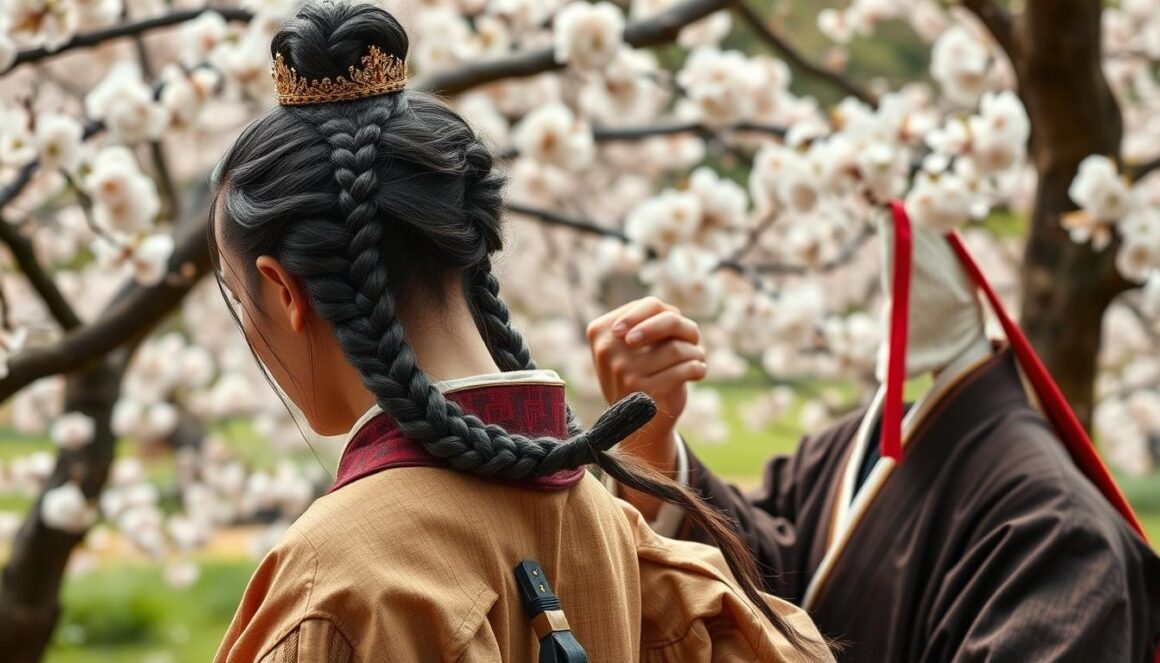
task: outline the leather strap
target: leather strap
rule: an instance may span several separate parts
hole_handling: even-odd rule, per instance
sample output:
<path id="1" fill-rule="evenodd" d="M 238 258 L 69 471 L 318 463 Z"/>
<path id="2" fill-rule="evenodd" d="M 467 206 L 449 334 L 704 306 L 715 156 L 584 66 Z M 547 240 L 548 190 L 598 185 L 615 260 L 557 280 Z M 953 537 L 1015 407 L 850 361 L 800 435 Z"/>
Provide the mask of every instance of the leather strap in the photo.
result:
<path id="1" fill-rule="evenodd" d="M 515 567 L 514 572 L 521 599 L 540 643 L 539 663 L 588 663 L 588 658 L 585 651 L 572 634 L 558 597 L 554 593 L 543 569 L 536 561 L 524 560 Z"/>

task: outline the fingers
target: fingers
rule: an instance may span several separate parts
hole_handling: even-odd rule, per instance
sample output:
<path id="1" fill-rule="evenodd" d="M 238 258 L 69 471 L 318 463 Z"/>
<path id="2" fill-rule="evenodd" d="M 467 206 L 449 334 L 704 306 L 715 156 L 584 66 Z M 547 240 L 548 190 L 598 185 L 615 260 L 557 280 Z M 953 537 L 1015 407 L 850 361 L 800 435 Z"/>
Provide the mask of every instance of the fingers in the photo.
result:
<path id="1" fill-rule="evenodd" d="M 642 322 L 663 312 L 679 312 L 676 308 L 655 297 L 650 296 L 629 304 L 617 310 L 620 314 L 615 318 L 611 329 L 613 336 L 620 338 Z"/>
<path id="2" fill-rule="evenodd" d="M 612 360 L 612 372 L 618 380 L 634 379 L 643 380 L 672 367 L 693 360 L 705 361 L 706 354 L 704 348 L 696 344 L 677 340 L 671 340 L 660 344 L 631 349 Z"/>
<path id="3" fill-rule="evenodd" d="M 607 400 L 613 402 L 633 391 L 645 390 L 655 397 L 676 399 L 684 394 L 685 382 L 703 379 L 705 372 L 705 350 L 700 346 L 701 336 L 697 323 L 681 315 L 678 309 L 654 297 L 649 297 L 627 304 L 593 321 L 586 330 L 599 382 Z"/>
<path id="4" fill-rule="evenodd" d="M 668 368 L 634 384 L 634 391 L 641 391 L 647 394 L 660 393 L 666 393 L 679 386 L 704 379 L 707 373 L 707 364 L 702 359 L 693 359 Z"/>
<path id="5" fill-rule="evenodd" d="M 630 347 L 639 347 L 657 343 L 667 340 L 678 340 L 696 344 L 700 342 L 700 331 L 697 323 L 681 315 L 676 309 L 659 312 L 635 324 L 624 336 L 624 342 Z"/>

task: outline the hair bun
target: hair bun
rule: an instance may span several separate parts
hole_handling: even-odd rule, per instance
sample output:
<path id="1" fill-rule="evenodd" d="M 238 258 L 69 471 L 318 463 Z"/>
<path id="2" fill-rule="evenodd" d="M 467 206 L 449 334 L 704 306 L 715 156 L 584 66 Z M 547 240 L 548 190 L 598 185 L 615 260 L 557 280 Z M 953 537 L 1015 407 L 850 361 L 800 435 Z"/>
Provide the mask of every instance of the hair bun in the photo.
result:
<path id="1" fill-rule="evenodd" d="M 359 65 L 371 46 L 377 46 L 385 53 L 406 61 L 409 42 L 406 32 L 396 18 L 382 8 L 361 2 L 336 2 L 327 0 L 322 2 L 311 2 L 301 7 L 295 16 L 285 22 L 275 35 L 271 44 L 272 55 L 281 54 L 288 65 L 296 70 L 299 76 L 312 79 L 331 78 L 347 75 L 349 67 Z"/>

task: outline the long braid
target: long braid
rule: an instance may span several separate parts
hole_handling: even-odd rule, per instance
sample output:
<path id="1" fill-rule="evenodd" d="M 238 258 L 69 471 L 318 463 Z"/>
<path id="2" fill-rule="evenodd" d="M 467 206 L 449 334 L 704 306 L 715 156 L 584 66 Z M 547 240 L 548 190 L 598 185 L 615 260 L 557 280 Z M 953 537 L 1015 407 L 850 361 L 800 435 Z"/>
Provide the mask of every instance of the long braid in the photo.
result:
<path id="1" fill-rule="evenodd" d="M 511 315 L 509 309 L 499 296 L 499 282 L 492 272 L 490 261 L 485 259 L 469 276 L 469 296 L 477 315 L 477 323 L 498 366 L 505 371 L 536 369 L 536 365 L 522 337 L 511 324 Z"/>
<path id="2" fill-rule="evenodd" d="M 347 270 L 336 278 L 314 279 L 307 286 L 320 314 L 333 324 L 341 347 L 383 409 L 393 417 L 403 432 L 423 445 L 427 451 L 458 468 L 488 476 L 518 479 L 584 464 L 653 418 L 655 406 L 646 395 L 634 395 L 611 408 L 591 429 L 564 441 L 515 435 L 466 414 L 436 388 L 418 366 L 395 310 L 382 251 L 384 226 L 374 199 L 378 144 L 390 113 L 378 105 L 354 120 L 329 120 L 319 127 L 331 147 L 331 159 L 339 189 L 337 205 L 350 239 Z"/>
<path id="3" fill-rule="evenodd" d="M 403 433 L 455 468 L 483 475 L 517 480 L 594 462 L 622 484 L 679 505 L 715 539 L 745 593 L 765 618 L 804 652 L 811 646 L 762 599 L 748 551 L 723 517 L 686 488 L 609 448 L 644 425 L 655 413 L 655 404 L 644 394 L 634 394 L 610 408 L 588 432 L 579 432 L 569 411 L 570 439 L 531 438 L 513 434 L 465 413 L 437 389 L 419 367 L 396 308 L 405 298 L 424 293 L 438 296 L 452 273 L 463 273 L 464 292 L 496 364 L 506 371 L 536 367 L 504 304 L 488 257 L 501 249 L 502 176 L 493 170 L 493 156 L 458 113 L 423 93 L 406 92 L 339 103 L 275 108 L 241 134 L 215 173 L 224 219 L 221 238 L 251 267 L 258 256 L 273 255 L 305 285 L 314 311 L 331 325 L 347 361 L 358 370 L 364 385 Z M 307 3 L 279 29 L 270 47 L 303 77 L 315 80 L 344 74 L 372 46 L 405 60 L 409 44 L 402 26 L 384 10 L 362 3 Z"/>
<path id="4" fill-rule="evenodd" d="M 477 314 L 477 323 L 493 358 L 503 371 L 521 370 L 531 370 L 537 367 L 522 336 L 512 325 L 510 311 L 499 295 L 499 281 L 492 272 L 490 261 L 485 259 L 471 274 L 469 280 L 469 295 Z M 582 430 L 574 410 L 567 406 L 567 426 L 570 435 L 577 435 Z"/>
<path id="5" fill-rule="evenodd" d="M 500 296 L 500 283 L 493 273 L 489 255 L 502 249 L 502 239 L 498 231 L 497 212 L 501 207 L 504 178 L 494 170 L 494 156 L 481 140 L 473 140 L 467 145 L 463 160 L 466 169 L 463 206 L 465 221 L 479 231 L 486 254 L 467 274 L 465 290 L 475 316 L 475 321 L 493 359 L 502 371 L 533 370 L 537 367 L 523 338 L 512 324 L 510 311 Z M 579 435 L 581 429 L 574 410 L 567 406 L 567 426 L 570 435 Z"/>

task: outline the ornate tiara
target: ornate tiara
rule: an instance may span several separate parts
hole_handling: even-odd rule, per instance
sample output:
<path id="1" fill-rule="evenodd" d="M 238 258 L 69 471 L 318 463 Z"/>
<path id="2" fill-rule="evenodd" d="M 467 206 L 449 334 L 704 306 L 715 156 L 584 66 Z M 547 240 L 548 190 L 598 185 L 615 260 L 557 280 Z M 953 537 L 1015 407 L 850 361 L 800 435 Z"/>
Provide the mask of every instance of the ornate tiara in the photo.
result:
<path id="1" fill-rule="evenodd" d="M 363 98 L 396 92 L 404 89 L 407 81 L 407 66 L 405 61 L 383 52 L 376 46 L 371 46 L 361 61 L 362 67 L 349 66 L 349 77 L 338 76 L 332 81 L 329 77 L 318 80 L 300 78 L 295 69 L 286 65 L 283 57 L 280 53 L 276 55 L 272 69 L 279 105 L 295 105 L 318 104 Z"/>

